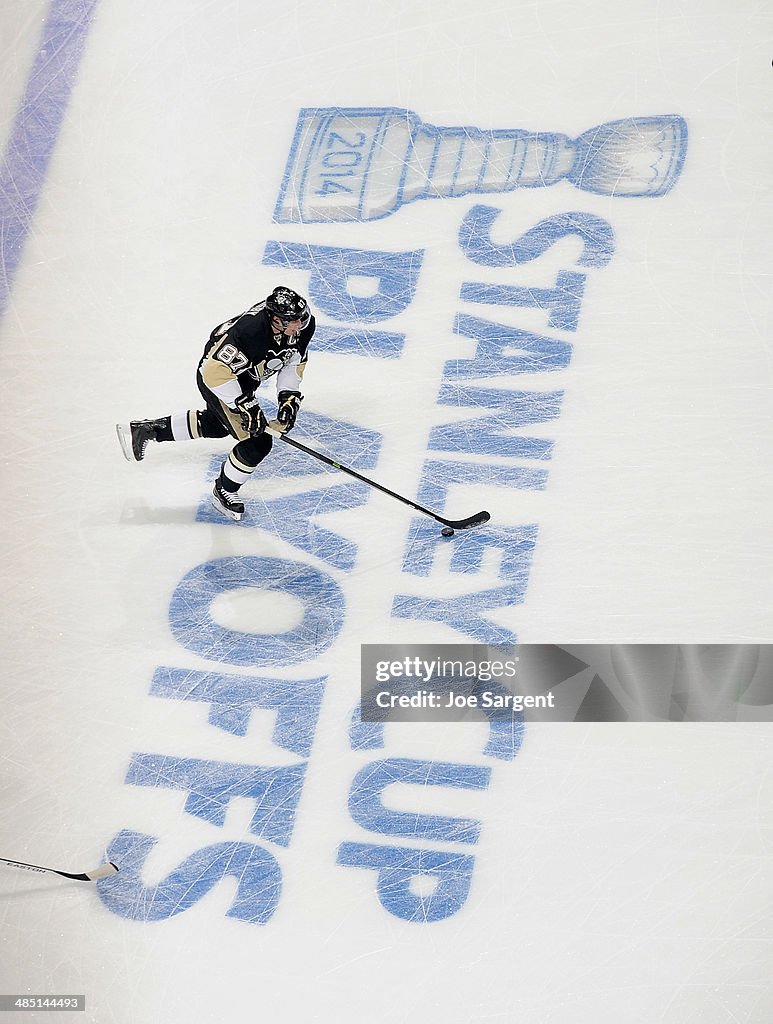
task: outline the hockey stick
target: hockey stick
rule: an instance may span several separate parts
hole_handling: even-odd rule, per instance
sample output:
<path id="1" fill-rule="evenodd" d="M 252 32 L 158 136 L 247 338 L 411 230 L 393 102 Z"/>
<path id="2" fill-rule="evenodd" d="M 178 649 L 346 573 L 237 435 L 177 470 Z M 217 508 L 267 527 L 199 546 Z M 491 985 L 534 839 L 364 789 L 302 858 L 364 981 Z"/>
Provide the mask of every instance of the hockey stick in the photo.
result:
<path id="1" fill-rule="evenodd" d="M 120 869 L 111 861 L 90 871 L 79 873 L 71 873 L 47 867 L 39 866 L 0 857 L 0 862 L 25 870 L 40 872 L 53 873 L 66 878 L 83 881 L 95 881 L 101 878 L 109 876 L 115 873 Z"/>
<path id="2" fill-rule="evenodd" d="M 488 511 L 481 511 L 461 520 L 452 520 L 445 518 L 351 469 L 295 440 L 273 425 L 277 422 L 273 419 L 266 428 L 267 432 L 276 437 L 280 438 L 286 443 L 336 469 L 340 470 L 378 490 L 394 498 L 443 524 L 447 530 L 452 531 L 469 529 L 490 521 L 490 515 Z"/>

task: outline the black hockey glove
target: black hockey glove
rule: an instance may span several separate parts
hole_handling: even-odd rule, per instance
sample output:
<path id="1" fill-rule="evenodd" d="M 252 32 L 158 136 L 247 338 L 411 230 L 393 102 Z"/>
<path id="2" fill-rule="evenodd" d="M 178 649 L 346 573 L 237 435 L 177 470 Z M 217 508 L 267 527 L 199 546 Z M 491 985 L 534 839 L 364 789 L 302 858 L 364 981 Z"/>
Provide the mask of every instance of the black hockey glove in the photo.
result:
<path id="1" fill-rule="evenodd" d="M 278 403 L 277 420 L 284 432 L 290 431 L 294 426 L 299 409 L 303 397 L 299 392 L 281 391 L 278 395 Z"/>
<path id="2" fill-rule="evenodd" d="M 259 405 L 256 394 L 240 396 L 235 402 L 236 408 L 240 416 L 243 428 L 249 434 L 254 437 L 263 433 L 267 424 L 266 418 Z"/>

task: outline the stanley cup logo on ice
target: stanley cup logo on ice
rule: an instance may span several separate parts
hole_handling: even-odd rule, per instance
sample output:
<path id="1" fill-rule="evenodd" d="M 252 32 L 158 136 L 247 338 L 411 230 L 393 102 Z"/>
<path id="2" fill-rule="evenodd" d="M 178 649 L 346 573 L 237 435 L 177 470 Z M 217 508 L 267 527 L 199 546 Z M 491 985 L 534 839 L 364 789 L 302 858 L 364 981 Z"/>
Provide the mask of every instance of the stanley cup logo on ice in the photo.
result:
<path id="1" fill-rule="evenodd" d="M 520 188 L 546 187 L 565 180 L 586 191 L 615 197 L 655 197 L 665 195 L 679 178 L 687 146 L 687 123 L 678 115 L 629 118 L 601 124 L 573 139 L 563 134 L 520 130 L 483 130 L 473 127 L 439 127 L 423 123 L 414 112 L 397 108 L 309 108 L 301 109 L 275 213 L 276 223 L 367 221 L 391 215 L 406 203 L 419 199 L 505 192 Z"/>

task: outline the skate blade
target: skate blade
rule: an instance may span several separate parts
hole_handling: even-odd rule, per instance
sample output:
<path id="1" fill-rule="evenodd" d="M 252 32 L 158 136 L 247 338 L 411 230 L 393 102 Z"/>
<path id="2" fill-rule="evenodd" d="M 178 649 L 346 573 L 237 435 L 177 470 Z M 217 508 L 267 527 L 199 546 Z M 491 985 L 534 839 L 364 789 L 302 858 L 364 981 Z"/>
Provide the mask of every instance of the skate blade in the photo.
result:
<path id="1" fill-rule="evenodd" d="M 241 520 L 243 514 L 232 510 L 228 508 L 220 502 L 214 492 L 211 496 L 211 502 L 215 509 L 227 517 L 235 521 Z"/>
<path id="2" fill-rule="evenodd" d="M 136 461 L 133 453 L 131 441 L 131 430 L 121 424 L 116 424 L 116 433 L 125 458 L 130 462 Z"/>

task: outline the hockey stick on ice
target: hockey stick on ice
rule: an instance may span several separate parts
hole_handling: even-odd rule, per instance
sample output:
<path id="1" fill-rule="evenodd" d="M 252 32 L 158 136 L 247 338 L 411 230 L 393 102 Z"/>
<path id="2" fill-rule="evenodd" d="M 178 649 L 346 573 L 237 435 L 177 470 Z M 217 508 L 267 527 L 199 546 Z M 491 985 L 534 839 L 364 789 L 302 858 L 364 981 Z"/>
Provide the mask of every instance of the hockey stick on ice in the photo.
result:
<path id="1" fill-rule="evenodd" d="M 270 434 L 281 439 L 286 443 L 336 469 L 340 470 L 357 479 L 443 524 L 448 530 L 452 531 L 469 529 L 490 521 L 490 515 L 488 511 L 480 511 L 465 519 L 459 520 L 452 520 L 445 518 L 399 494 L 322 454 L 309 448 L 275 427 L 276 420 L 272 420 L 266 429 Z"/>
<path id="2" fill-rule="evenodd" d="M 95 881 L 101 878 L 109 876 L 115 873 L 120 869 L 111 861 L 90 871 L 79 873 L 71 873 L 47 867 L 39 866 L 0 857 L 0 862 L 20 869 L 38 872 L 53 873 L 66 878 L 83 881 Z"/>

